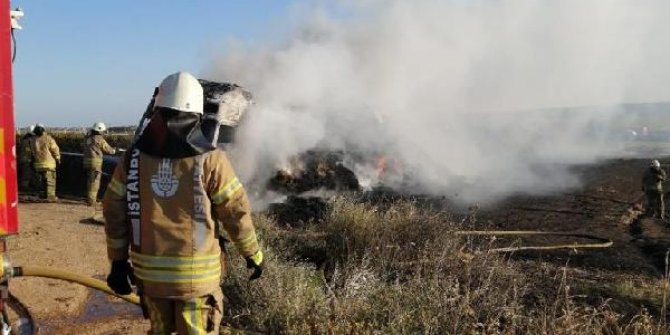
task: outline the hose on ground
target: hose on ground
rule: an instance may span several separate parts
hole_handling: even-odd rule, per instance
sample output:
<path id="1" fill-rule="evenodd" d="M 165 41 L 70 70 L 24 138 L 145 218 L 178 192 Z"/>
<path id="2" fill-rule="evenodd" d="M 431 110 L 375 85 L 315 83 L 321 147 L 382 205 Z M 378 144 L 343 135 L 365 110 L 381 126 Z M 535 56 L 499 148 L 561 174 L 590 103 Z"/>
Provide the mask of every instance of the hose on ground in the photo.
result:
<path id="1" fill-rule="evenodd" d="M 516 247 L 494 248 L 486 250 L 489 252 L 510 252 L 528 250 L 547 250 L 570 249 L 585 249 L 608 248 L 612 246 L 613 242 L 609 239 L 588 234 L 578 233 L 555 232 L 537 231 L 501 231 L 489 230 L 483 231 L 469 230 L 459 230 L 450 232 L 456 236 L 543 236 L 556 236 L 569 237 L 596 241 L 596 243 L 582 243 L 574 242 L 570 243 L 540 246 L 522 246 Z M 329 235 L 323 232 L 309 232 L 307 236 L 312 239 L 325 238 Z"/>
<path id="2" fill-rule="evenodd" d="M 534 231 L 455 231 L 454 234 L 458 236 L 544 236 L 558 236 L 578 238 L 596 241 L 596 243 L 580 243 L 574 242 L 570 244 L 561 244 L 542 246 L 525 246 L 488 249 L 489 252 L 508 252 L 528 250 L 546 250 L 569 249 L 598 248 L 607 248 L 612 246 L 613 242 L 608 239 L 588 234 L 556 232 Z"/>
<path id="3" fill-rule="evenodd" d="M 83 285 L 90 288 L 95 289 L 122 299 L 128 302 L 136 305 L 140 305 L 140 301 L 138 296 L 134 294 L 126 295 L 118 295 L 111 290 L 104 281 L 60 269 L 36 266 L 24 266 L 20 267 L 13 267 L 13 273 L 12 277 L 39 277 L 63 280 Z M 24 315 L 32 321 L 32 318 L 26 308 L 15 297 L 10 294 L 11 302 L 13 303 L 12 308 L 21 307 L 18 311 L 20 315 Z M 242 329 L 238 329 L 231 327 L 226 327 L 237 333 L 251 333 Z M 33 325 L 26 333 L 33 334 Z"/>
<path id="4" fill-rule="evenodd" d="M 115 296 L 135 305 L 140 305 L 140 301 L 138 296 L 134 294 L 126 295 L 118 295 L 110 289 L 104 281 L 60 269 L 36 266 L 23 266 L 21 267 L 13 267 L 13 277 L 39 277 L 63 280 L 83 285 L 103 292 Z"/>

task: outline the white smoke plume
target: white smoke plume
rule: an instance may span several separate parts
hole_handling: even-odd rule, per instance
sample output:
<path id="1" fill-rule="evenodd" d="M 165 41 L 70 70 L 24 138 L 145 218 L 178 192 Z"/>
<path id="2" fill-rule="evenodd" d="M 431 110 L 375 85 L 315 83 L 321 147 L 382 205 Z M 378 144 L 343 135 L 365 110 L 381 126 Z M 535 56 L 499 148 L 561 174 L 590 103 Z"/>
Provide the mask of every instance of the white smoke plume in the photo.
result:
<path id="1" fill-rule="evenodd" d="M 579 185 L 569 168 L 575 164 L 589 163 L 616 153 L 619 148 L 606 134 L 625 110 L 616 106 L 621 103 L 665 101 L 670 97 L 670 44 L 666 42 L 670 31 L 670 1 L 578 0 L 498 1 L 392 0 L 329 3 L 329 10 L 301 8 L 295 32 L 263 46 L 241 46 L 229 50 L 208 66 L 207 77 L 241 84 L 254 93 L 256 103 L 239 132 L 235 152 L 238 172 L 247 180 L 267 177 L 272 169 L 297 153 L 316 147 L 382 154 L 392 157 L 410 178 L 396 187 L 412 186 L 412 190 L 458 196 L 463 201 L 493 199 L 519 192 L 544 193 Z M 614 106 L 609 108 L 556 108 L 576 106 Z M 367 171 L 365 166 L 356 166 L 358 171 Z"/>

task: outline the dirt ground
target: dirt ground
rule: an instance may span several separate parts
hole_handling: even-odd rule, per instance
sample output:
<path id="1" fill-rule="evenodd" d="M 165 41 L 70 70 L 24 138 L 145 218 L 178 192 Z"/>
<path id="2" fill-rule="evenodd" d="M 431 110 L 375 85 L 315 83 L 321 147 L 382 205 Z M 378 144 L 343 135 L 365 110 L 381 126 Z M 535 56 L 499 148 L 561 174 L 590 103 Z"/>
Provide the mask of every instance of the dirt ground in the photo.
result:
<path id="1" fill-rule="evenodd" d="M 661 280 L 665 269 L 665 253 L 670 247 L 670 230 L 660 221 L 641 217 L 641 203 L 643 199 L 640 180 L 648 160 L 621 159 L 604 162 L 598 166 L 578 167 L 574 170 L 583 180 L 583 187 L 555 195 L 538 197 L 522 196 L 511 198 L 494 206 L 484 206 L 477 211 L 472 229 L 529 230 L 564 231 L 591 234 L 610 239 L 615 243 L 612 248 L 595 250 L 535 252 L 518 252 L 511 257 L 521 262 L 543 262 L 561 265 L 568 264 L 587 297 L 612 299 L 613 303 L 636 308 L 643 305 L 654 311 L 657 306 L 656 298 L 637 294 L 624 294 L 621 282 Z M 103 227 L 86 221 L 94 212 L 88 207 L 76 203 L 60 204 L 24 203 L 19 206 L 20 216 L 20 235 L 10 241 L 10 253 L 13 265 L 18 266 L 25 264 L 59 267 L 102 279 L 108 271 L 108 263 L 106 259 Z M 29 309 L 41 334 L 144 334 L 148 329 L 148 323 L 142 319 L 139 308 L 102 295 L 77 285 L 55 280 L 32 278 L 16 278 L 11 281 L 10 290 Z M 533 238 L 532 240 L 496 239 L 495 246 L 556 244 L 565 240 Z"/>
<path id="2" fill-rule="evenodd" d="M 105 240 L 103 227 L 89 223 L 86 219 L 92 217 L 93 211 L 90 207 L 79 204 L 21 203 L 19 207 L 20 234 L 9 242 L 9 252 L 13 266 L 32 265 L 46 266 L 67 269 L 83 275 L 104 279 L 109 269 L 109 264 L 106 257 Z M 92 290 L 79 285 L 57 280 L 27 277 L 11 279 L 10 291 L 27 307 L 33 318 L 39 334 L 144 334 L 148 329 L 148 323 L 143 320 L 139 308 L 115 298 L 108 298 L 103 294 L 92 294 Z"/>

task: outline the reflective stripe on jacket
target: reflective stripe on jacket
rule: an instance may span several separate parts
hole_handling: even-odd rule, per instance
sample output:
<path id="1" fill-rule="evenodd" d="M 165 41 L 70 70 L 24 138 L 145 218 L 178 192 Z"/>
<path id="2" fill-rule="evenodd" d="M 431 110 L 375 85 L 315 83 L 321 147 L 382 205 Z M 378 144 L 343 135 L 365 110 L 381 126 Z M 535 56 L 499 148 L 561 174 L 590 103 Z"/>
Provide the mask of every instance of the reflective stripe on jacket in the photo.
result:
<path id="1" fill-rule="evenodd" d="M 219 253 L 209 255 L 197 256 L 153 256 L 130 251 L 130 258 L 135 268 L 135 275 L 145 283 L 163 283 L 167 284 L 200 283 L 218 282 L 220 278 L 221 269 Z"/>
<path id="2" fill-rule="evenodd" d="M 220 221 L 242 256 L 251 256 L 259 249 L 250 215 L 251 211 L 246 194 L 224 152 L 219 149 L 205 154 L 181 159 L 162 159 L 137 152 L 139 159 L 139 176 L 137 184 L 131 183 L 137 176 L 129 178 L 125 162 L 133 156 L 133 150 L 121 157 L 106 191 L 103 206 L 109 260 L 131 260 L 137 276 L 141 281 L 145 294 L 154 297 L 185 299 L 206 295 L 218 289 L 221 269 L 218 236 L 215 220 Z M 132 197 L 138 192 L 126 192 L 131 187 L 139 189 L 140 223 L 136 225 L 128 222 L 128 197 Z"/>
<path id="3" fill-rule="evenodd" d="M 98 134 L 90 134 L 85 137 L 83 152 L 84 153 L 83 160 L 83 165 L 85 169 L 89 170 L 102 171 L 103 155 L 106 154 L 110 155 L 115 153 L 117 151 L 109 145 L 102 135 Z"/>
<path id="4" fill-rule="evenodd" d="M 30 148 L 33 154 L 33 164 L 36 170 L 40 171 L 49 170 L 56 170 L 56 161 L 60 161 L 60 155 L 59 148 L 55 140 L 48 134 L 45 133 L 40 136 L 34 136 L 30 138 Z"/>

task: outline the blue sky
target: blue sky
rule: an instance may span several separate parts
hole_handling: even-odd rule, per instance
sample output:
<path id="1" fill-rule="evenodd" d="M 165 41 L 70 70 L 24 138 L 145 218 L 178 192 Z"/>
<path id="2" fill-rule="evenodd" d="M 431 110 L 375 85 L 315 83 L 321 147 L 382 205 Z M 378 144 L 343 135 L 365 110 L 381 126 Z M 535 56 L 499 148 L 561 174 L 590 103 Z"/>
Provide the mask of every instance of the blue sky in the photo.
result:
<path id="1" fill-rule="evenodd" d="M 103 121 L 113 125 L 135 124 L 142 112 L 154 88 L 165 75 L 182 69 L 199 74 L 217 49 L 222 51 L 228 41 L 237 40 L 247 43 L 256 43 L 281 32 L 282 23 L 294 7 L 294 1 L 286 0 L 187 0 L 175 1 L 153 0 L 77 1 L 13 0 L 12 7 L 20 6 L 26 14 L 21 23 L 24 29 L 16 33 L 18 51 L 14 69 L 16 124 L 20 126 L 40 122 L 50 126 L 87 126 L 96 121 Z"/>

